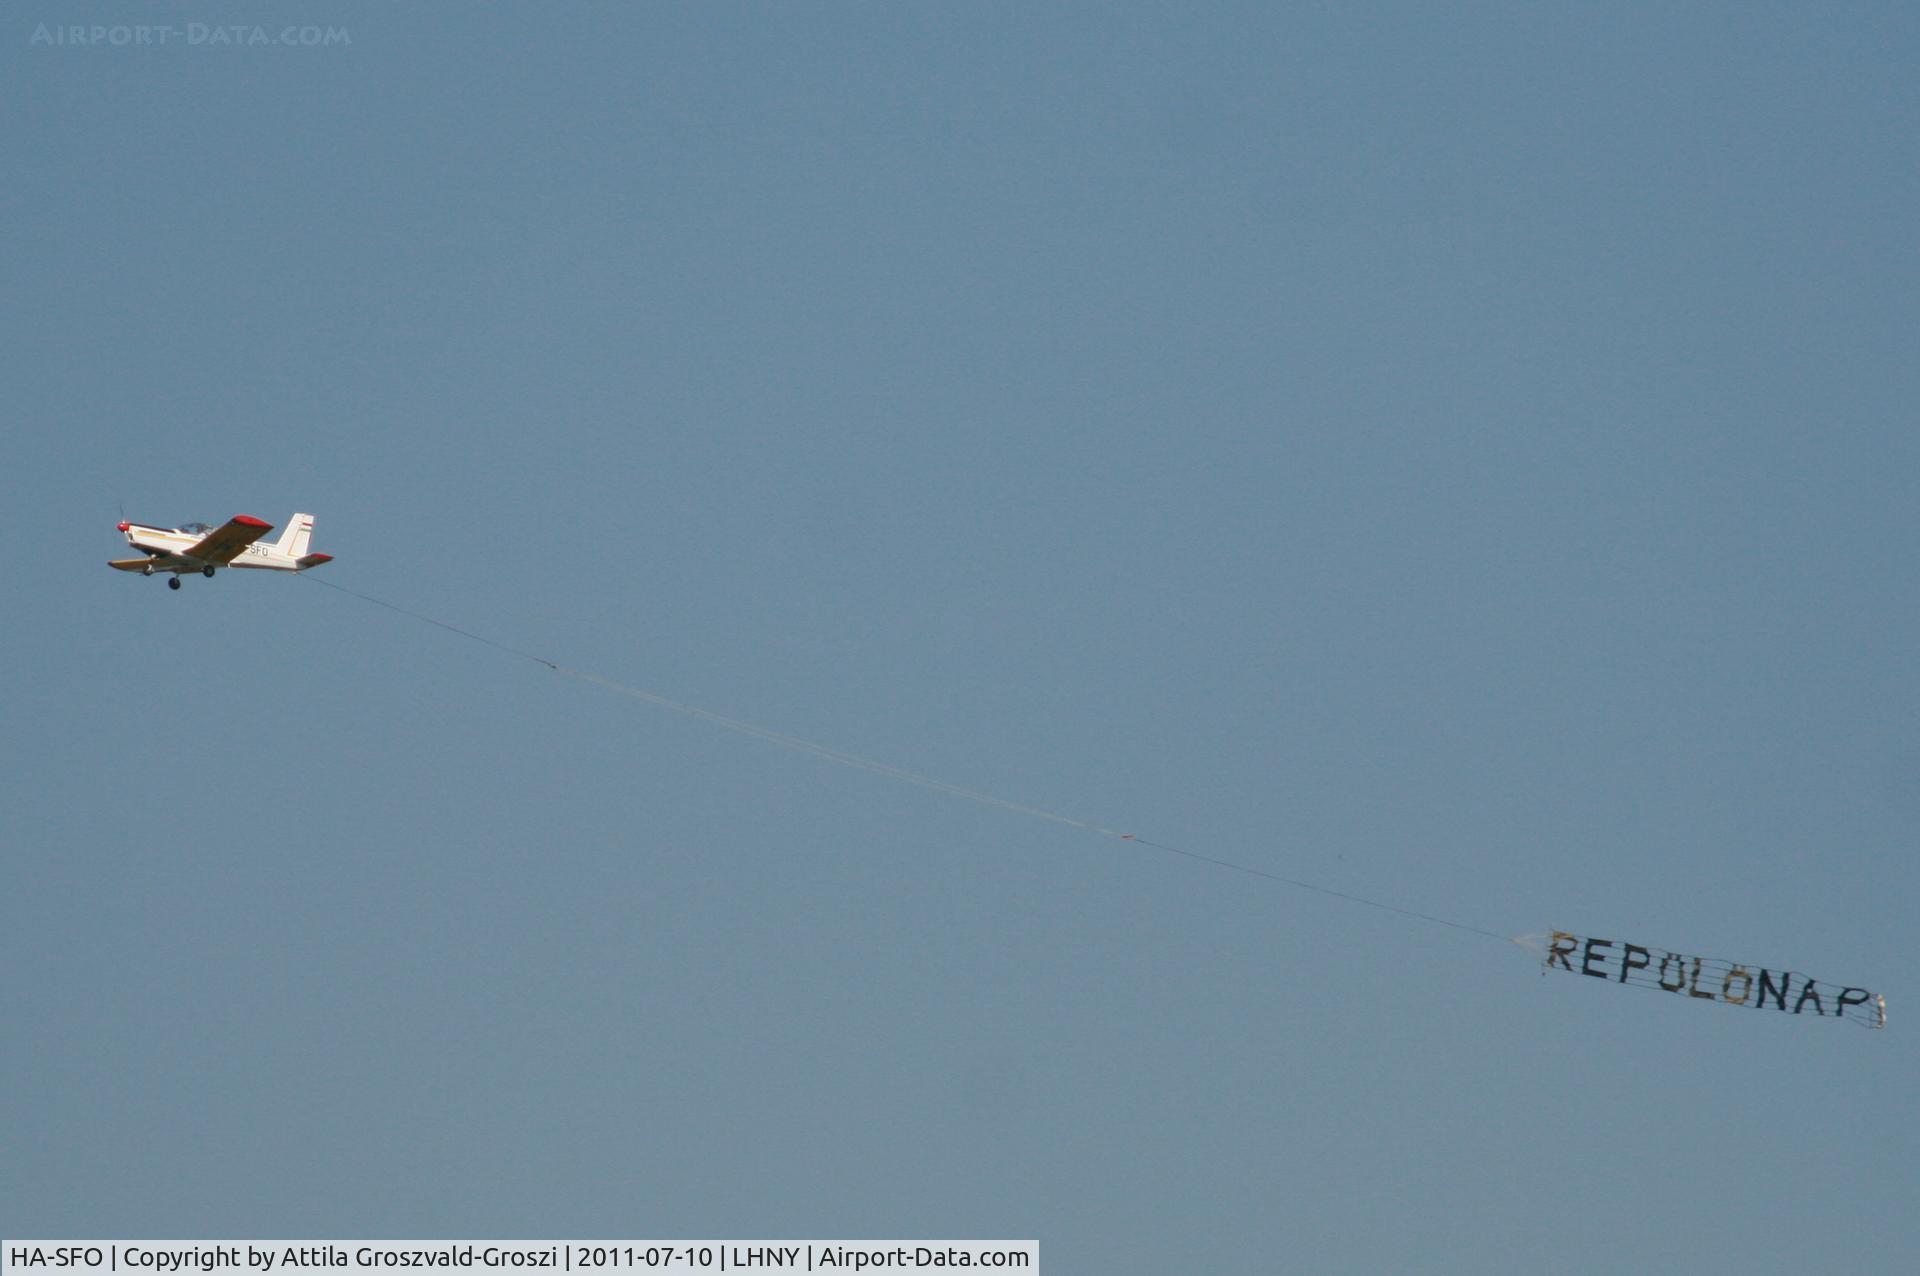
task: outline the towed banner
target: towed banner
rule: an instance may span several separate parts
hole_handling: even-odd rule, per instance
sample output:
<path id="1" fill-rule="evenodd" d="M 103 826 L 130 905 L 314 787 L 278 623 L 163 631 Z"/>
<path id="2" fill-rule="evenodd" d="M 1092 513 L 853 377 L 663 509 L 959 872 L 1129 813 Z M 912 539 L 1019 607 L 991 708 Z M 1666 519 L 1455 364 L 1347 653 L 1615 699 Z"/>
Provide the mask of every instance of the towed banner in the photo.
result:
<path id="1" fill-rule="evenodd" d="M 1821 985 L 1811 977 L 1723 960 L 1689 955 L 1625 942 L 1585 937 L 1552 930 L 1544 959 L 1544 967 L 1736 1006 L 1754 1006 L 1792 1013 L 1844 1018 L 1870 1028 L 1884 1028 L 1887 1017 L 1884 998 L 1861 987 Z"/>

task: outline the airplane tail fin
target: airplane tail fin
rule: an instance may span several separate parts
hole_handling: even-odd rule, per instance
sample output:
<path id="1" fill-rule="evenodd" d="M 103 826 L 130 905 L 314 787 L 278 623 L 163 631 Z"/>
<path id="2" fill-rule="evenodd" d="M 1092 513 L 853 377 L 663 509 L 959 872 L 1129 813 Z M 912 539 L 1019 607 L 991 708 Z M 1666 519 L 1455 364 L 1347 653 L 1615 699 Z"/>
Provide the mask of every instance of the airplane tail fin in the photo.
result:
<path id="1" fill-rule="evenodd" d="M 307 555 L 314 522 L 313 515 L 304 513 L 294 513 L 275 544 L 276 553 L 296 560 Z"/>

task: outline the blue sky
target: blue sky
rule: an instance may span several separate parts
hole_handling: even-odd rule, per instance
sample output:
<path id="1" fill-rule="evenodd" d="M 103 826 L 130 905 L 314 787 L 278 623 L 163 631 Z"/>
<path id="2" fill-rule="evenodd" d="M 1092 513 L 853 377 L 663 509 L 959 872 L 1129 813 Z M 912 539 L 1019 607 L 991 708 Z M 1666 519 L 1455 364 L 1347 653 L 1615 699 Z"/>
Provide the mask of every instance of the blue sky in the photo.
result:
<path id="1" fill-rule="evenodd" d="M 1902 6 L 1418 6 L 328 6 L 98 8 L 86 21 L 172 25 L 166 46 L 45 45 L 33 33 L 78 11 L 10 5 L 4 32 L 4 492 L 20 548 L 0 634 L 5 659 L 0 1225 L 7 1235 L 1039 1237 L 1047 1271 L 1900 1271 L 1920 1262 L 1911 1002 L 1920 772 L 1916 671 L 1916 26 Z M 1796 970 L 1886 993 L 1884 1033 L 1540 975 L 1520 950 L 839 767 L 626 698 L 307 582 L 233 575 L 168 590 L 106 569 L 121 512 L 162 522 L 313 511 L 328 580 L 551 660 L 989 794 L 1508 935 L 1562 928 Z M 344 28 L 328 47 L 215 47 L 187 31 L 233 21 Z"/>

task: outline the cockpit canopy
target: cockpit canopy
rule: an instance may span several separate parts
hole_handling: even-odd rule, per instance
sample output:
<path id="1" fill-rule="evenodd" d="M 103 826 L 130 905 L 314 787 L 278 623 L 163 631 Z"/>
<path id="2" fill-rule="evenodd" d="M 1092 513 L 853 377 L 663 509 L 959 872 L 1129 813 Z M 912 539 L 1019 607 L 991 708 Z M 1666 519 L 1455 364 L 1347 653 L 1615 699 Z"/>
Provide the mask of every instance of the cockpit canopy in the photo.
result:
<path id="1" fill-rule="evenodd" d="M 205 534 L 214 530 L 210 525 L 200 522 L 190 522 L 180 526 L 174 530 L 184 533 Z"/>

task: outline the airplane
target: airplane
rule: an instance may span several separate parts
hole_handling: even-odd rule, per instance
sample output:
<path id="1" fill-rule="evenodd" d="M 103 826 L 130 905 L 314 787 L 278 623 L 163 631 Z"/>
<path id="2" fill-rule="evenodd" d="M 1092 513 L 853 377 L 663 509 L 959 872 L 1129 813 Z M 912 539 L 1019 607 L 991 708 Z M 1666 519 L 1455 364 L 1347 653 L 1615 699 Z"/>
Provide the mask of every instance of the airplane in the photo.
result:
<path id="1" fill-rule="evenodd" d="M 148 576 L 170 571 L 169 588 L 180 589 L 182 574 L 197 571 L 211 579 L 219 568 L 228 567 L 299 572 L 331 561 L 332 555 L 306 552 L 314 521 L 311 514 L 295 513 L 280 537 L 274 542 L 258 544 L 273 525 L 251 516 L 237 515 L 219 528 L 196 522 L 172 528 L 121 521 L 116 526 L 130 545 L 147 557 L 108 561 L 111 567 Z"/>

